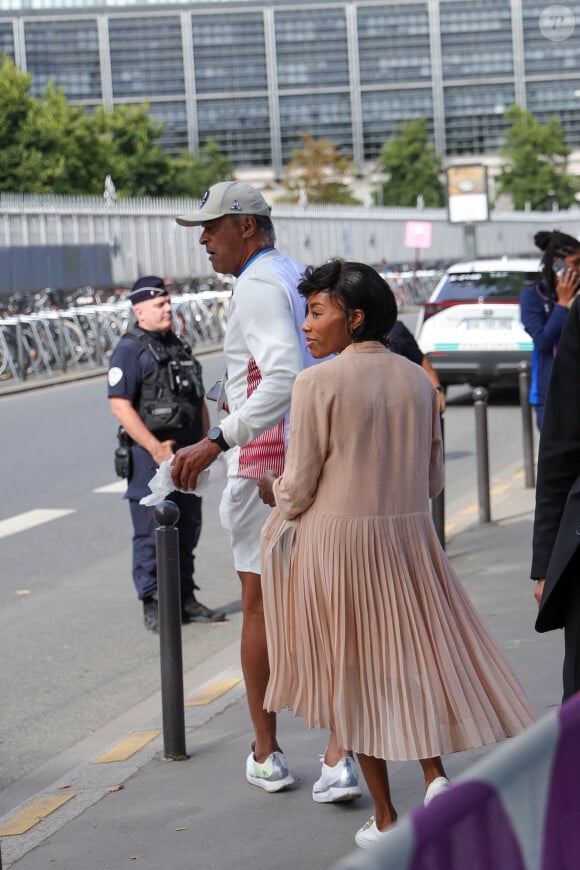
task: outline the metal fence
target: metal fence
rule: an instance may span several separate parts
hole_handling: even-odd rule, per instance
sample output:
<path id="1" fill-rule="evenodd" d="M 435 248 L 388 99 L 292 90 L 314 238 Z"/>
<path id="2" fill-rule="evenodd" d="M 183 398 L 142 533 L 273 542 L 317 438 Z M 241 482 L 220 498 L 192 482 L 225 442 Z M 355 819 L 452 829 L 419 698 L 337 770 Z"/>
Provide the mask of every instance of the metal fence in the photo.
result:
<path id="1" fill-rule="evenodd" d="M 135 322 L 130 302 L 126 301 L 115 305 L 85 305 L 60 311 L 51 311 L 10 317 L 0 320 L 0 381 L 4 383 L 34 378 L 47 378 L 64 372 L 90 370 L 106 366 L 113 349 L 119 338 Z M 219 348 L 222 343 L 231 291 L 191 293 L 172 296 L 173 327 L 177 335 L 186 340 L 195 351 Z"/>
<path id="2" fill-rule="evenodd" d="M 112 304 L 84 304 L 57 311 L 48 309 L 40 312 L 10 316 L 0 319 L 0 384 L 34 378 L 50 377 L 63 372 L 89 370 L 106 366 L 116 342 L 134 321 L 131 304 L 127 300 Z M 195 351 L 221 348 L 224 335 L 231 290 L 212 290 L 194 293 L 188 292 L 171 295 L 174 332 L 188 342 Z M 430 294 L 442 273 L 438 270 L 396 271 L 385 273 L 401 310 L 422 303 Z"/>
<path id="3" fill-rule="evenodd" d="M 572 235 L 580 236 L 580 211 L 491 213 L 490 220 L 470 226 L 449 223 L 446 209 L 424 209 L 345 206 L 294 206 L 274 203 L 272 212 L 279 249 L 304 263 L 317 265 L 334 256 L 361 261 L 377 266 L 382 263 L 405 265 L 411 269 L 419 262 L 431 268 L 438 262 L 454 262 L 473 255 L 484 256 L 539 254 L 532 241 L 536 230 L 558 227 Z M 68 197 L 1 194 L 0 199 L 0 249 L 31 246 L 107 246 L 110 253 L 111 280 L 115 287 L 130 286 L 140 275 L 157 274 L 180 281 L 213 274 L 205 253 L 198 243 L 199 231 L 178 226 L 174 217 L 200 207 L 197 200 L 179 199 L 119 199 L 109 205 L 100 197 Z M 431 222 L 431 248 L 419 251 L 405 246 L 406 222 L 415 220 Z M 44 285 L 51 286 L 50 276 L 46 273 Z"/>

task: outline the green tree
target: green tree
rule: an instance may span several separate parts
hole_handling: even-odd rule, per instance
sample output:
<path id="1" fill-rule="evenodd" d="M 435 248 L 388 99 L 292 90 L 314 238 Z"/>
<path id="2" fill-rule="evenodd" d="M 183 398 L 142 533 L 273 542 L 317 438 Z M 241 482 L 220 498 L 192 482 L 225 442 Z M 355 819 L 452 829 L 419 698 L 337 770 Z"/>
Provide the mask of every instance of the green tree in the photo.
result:
<path id="1" fill-rule="evenodd" d="M 353 167 L 349 158 L 339 152 L 338 148 L 328 139 L 315 140 L 309 133 L 301 133 L 300 137 L 304 146 L 293 151 L 291 158 L 284 171 L 283 184 L 288 193 L 279 199 L 284 202 L 300 202 L 304 195 L 308 203 L 319 204 L 361 204 L 351 192 L 343 179 L 353 173 Z"/>
<path id="2" fill-rule="evenodd" d="M 22 160 L 22 150 L 20 132 L 30 112 L 33 100 L 29 93 L 32 77 L 21 73 L 10 58 L 4 55 L 0 68 L 0 155 L 0 190 L 9 191 L 18 191 L 18 169 Z"/>
<path id="3" fill-rule="evenodd" d="M 427 120 L 423 115 L 407 122 L 399 124 L 395 127 L 396 134 L 385 142 L 380 151 L 379 165 L 387 181 L 378 185 L 373 196 L 376 203 L 392 206 L 416 206 L 419 196 L 426 207 L 441 207 L 445 201 L 445 189 L 440 177 L 442 171 L 441 160 L 428 140 Z"/>
<path id="4" fill-rule="evenodd" d="M 107 174 L 112 177 L 118 197 L 172 195 L 200 197 L 211 184 L 234 177 L 232 164 L 220 152 L 216 143 L 208 143 L 198 156 L 186 153 L 174 159 L 164 152 L 158 142 L 165 126 L 150 117 L 147 106 L 116 106 L 111 111 L 99 106 L 91 113 L 69 105 L 63 90 L 50 83 L 39 100 L 30 94 L 32 77 L 21 72 L 10 58 L 5 57 L 0 68 L 0 191 L 90 195 L 102 195 Z"/>
<path id="5" fill-rule="evenodd" d="M 504 114 L 512 126 L 507 130 L 501 152 L 502 162 L 498 180 L 498 192 L 513 194 L 515 208 L 522 211 L 528 202 L 533 210 L 549 209 L 554 201 L 562 208 L 567 208 L 575 201 L 575 195 L 579 188 L 577 180 L 567 172 L 568 158 L 570 150 L 565 141 L 564 131 L 558 119 L 553 116 L 543 125 L 530 113 L 513 104 Z"/>
<path id="6" fill-rule="evenodd" d="M 186 151 L 171 161 L 170 173 L 165 190 L 165 195 L 201 198 L 207 189 L 217 182 L 235 179 L 234 167 L 227 157 L 220 152 L 218 144 L 210 140 L 197 155 Z"/>
<path id="7" fill-rule="evenodd" d="M 15 174 L 16 188 L 19 192 L 69 194 L 92 192 L 91 183 L 95 160 L 95 142 L 87 122 L 87 117 L 82 109 L 68 106 L 63 90 L 49 83 L 41 100 L 33 99 L 27 116 L 19 130 L 18 139 L 21 150 L 21 162 Z"/>
<path id="8" fill-rule="evenodd" d="M 115 185 L 118 196 L 154 196 L 163 195 L 171 175 L 171 159 L 156 142 L 163 133 L 163 124 L 150 118 L 147 105 L 134 106 L 118 105 L 110 111 L 101 106 L 97 107 L 91 119 L 94 132 L 99 142 L 99 165 L 94 167 L 93 174 L 100 184 L 101 193 L 106 175 L 110 175 Z"/>

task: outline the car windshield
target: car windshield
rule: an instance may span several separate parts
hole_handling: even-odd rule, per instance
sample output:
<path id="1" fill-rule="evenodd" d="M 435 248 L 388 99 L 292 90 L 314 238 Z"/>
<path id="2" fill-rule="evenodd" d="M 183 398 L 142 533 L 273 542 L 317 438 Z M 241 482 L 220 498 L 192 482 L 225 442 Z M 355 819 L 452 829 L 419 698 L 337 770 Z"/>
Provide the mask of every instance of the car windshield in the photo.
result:
<path id="1" fill-rule="evenodd" d="M 523 287 L 529 284 L 539 283 L 540 277 L 538 272 L 513 272 L 501 270 L 503 271 L 457 273 L 449 274 L 441 290 L 437 295 L 437 302 L 460 300 L 488 299 L 493 300 L 518 300 Z"/>

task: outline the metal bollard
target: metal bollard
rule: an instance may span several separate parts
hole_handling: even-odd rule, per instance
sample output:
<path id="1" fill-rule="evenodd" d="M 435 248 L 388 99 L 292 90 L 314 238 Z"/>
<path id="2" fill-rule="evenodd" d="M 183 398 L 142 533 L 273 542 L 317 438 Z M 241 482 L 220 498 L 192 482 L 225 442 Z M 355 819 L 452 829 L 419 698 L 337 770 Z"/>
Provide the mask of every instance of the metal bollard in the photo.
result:
<path id="1" fill-rule="evenodd" d="M 165 757 L 174 760 L 182 760 L 188 757 L 186 753 L 181 630 L 181 600 L 179 566 L 179 533 L 175 526 L 179 519 L 179 507 L 167 499 L 154 507 L 154 517 L 159 526 L 156 530 L 156 541 L 160 647 L 162 713 L 164 748 Z"/>
<path id="2" fill-rule="evenodd" d="M 525 477 L 525 488 L 533 488 L 535 485 L 534 444 L 532 410 L 529 401 L 529 395 L 531 372 L 531 364 L 527 361 L 522 361 L 519 365 L 519 395 L 522 418 L 523 452 Z"/>
<path id="3" fill-rule="evenodd" d="M 490 499 L 489 464 L 489 452 L 487 418 L 487 410 L 488 390 L 483 387 L 478 387 L 473 390 L 472 396 L 474 401 L 475 417 L 476 451 L 479 506 L 479 515 L 480 523 L 491 522 Z"/>
<path id="4" fill-rule="evenodd" d="M 431 502 L 431 511 L 432 517 L 439 540 L 443 549 L 445 550 L 445 500 L 444 496 L 445 492 L 444 486 L 442 490 Z M 443 444 L 443 450 L 445 445 L 444 430 L 444 418 L 441 414 L 440 418 L 441 432 Z"/>

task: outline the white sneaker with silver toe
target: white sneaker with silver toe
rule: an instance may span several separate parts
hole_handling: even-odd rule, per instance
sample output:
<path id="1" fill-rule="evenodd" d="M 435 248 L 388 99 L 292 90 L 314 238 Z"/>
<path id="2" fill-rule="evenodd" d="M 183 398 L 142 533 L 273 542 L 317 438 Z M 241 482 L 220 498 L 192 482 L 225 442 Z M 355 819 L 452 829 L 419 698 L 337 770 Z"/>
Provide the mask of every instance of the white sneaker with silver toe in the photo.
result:
<path id="1" fill-rule="evenodd" d="M 437 796 L 451 787 L 451 783 L 447 777 L 441 776 L 433 780 L 427 788 L 424 799 L 424 805 L 426 806 Z"/>

